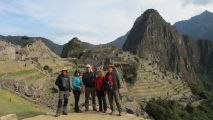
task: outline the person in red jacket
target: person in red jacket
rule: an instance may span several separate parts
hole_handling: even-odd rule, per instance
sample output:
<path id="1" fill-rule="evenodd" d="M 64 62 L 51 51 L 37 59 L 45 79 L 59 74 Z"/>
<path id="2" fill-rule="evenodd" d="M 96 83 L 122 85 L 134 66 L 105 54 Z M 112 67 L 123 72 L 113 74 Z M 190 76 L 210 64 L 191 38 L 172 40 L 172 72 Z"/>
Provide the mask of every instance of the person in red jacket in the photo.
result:
<path id="1" fill-rule="evenodd" d="M 104 83 L 105 78 L 103 73 L 100 69 L 98 72 L 97 70 L 97 77 L 95 81 L 95 90 L 98 98 L 99 108 L 99 112 L 104 112 L 104 114 L 107 110 L 106 96 L 105 93 L 104 89 L 104 85 L 105 81 Z"/>

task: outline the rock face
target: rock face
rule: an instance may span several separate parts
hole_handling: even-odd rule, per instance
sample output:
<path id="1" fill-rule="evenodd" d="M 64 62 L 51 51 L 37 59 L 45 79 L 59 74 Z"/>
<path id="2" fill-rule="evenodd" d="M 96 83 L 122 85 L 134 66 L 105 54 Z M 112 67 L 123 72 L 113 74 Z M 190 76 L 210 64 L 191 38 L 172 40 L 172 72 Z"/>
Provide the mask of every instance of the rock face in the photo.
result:
<path id="1" fill-rule="evenodd" d="M 186 36 L 183 36 L 185 44 L 185 47 L 187 51 L 187 55 L 189 56 L 190 61 L 194 68 L 196 73 L 198 76 L 200 80 L 205 86 L 208 89 L 213 89 L 213 81 L 212 83 L 213 75 L 213 41 L 207 40 L 194 40 L 190 37 Z"/>
<path id="2" fill-rule="evenodd" d="M 180 75 L 182 79 L 190 81 L 191 80 L 198 82 L 198 78 L 203 84 L 203 78 L 199 78 L 200 74 L 207 76 L 207 83 L 209 82 L 212 84 L 209 86 L 213 86 L 212 82 L 210 82 L 212 78 L 212 71 L 213 53 L 212 47 L 213 42 L 206 40 L 199 40 L 197 41 L 192 38 L 188 36 L 182 35 L 177 32 L 175 28 L 165 21 L 156 10 L 150 9 L 145 12 L 138 18 L 134 24 L 133 28 L 131 30 L 123 47 L 123 50 L 128 51 L 141 57 L 147 60 L 153 61 L 160 65 L 162 69 L 168 70 L 176 73 Z"/>
<path id="3" fill-rule="evenodd" d="M 85 48 L 82 42 L 76 37 L 74 38 L 66 44 L 65 45 L 62 51 L 61 57 L 64 58 L 70 57 L 73 58 L 77 58 L 81 57 L 82 54 Z"/>
<path id="4" fill-rule="evenodd" d="M 130 32 L 128 37 L 123 47 L 123 50 L 128 51 L 141 57 L 152 61 L 156 61 L 159 65 L 167 70 L 173 71 L 179 73 L 181 73 L 186 79 L 190 79 L 193 75 L 189 76 L 191 75 L 188 73 L 193 73 L 193 71 L 190 65 L 190 63 L 188 59 L 187 52 L 184 48 L 185 47 L 182 36 L 178 33 L 174 27 L 173 27 L 163 19 L 157 11 L 152 9 L 148 9 L 150 10 L 145 11 L 135 22 L 133 27 Z"/>

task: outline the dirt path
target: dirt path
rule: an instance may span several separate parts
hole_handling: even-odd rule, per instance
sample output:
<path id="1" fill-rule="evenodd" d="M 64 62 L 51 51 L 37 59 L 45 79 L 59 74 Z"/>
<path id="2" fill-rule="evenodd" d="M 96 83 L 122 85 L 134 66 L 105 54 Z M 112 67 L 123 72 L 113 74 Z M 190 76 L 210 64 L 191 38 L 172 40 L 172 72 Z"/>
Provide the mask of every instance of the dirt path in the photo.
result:
<path id="1" fill-rule="evenodd" d="M 137 117 L 133 115 L 127 114 L 122 116 L 112 115 L 107 114 L 109 113 L 103 114 L 105 113 L 90 112 L 86 112 L 88 113 L 70 113 L 69 115 L 65 115 L 67 116 L 61 115 L 61 116 L 56 118 L 56 117 L 53 116 L 55 115 L 42 115 L 31 118 L 23 119 L 26 120 L 145 120 L 145 119 L 141 117 Z"/>

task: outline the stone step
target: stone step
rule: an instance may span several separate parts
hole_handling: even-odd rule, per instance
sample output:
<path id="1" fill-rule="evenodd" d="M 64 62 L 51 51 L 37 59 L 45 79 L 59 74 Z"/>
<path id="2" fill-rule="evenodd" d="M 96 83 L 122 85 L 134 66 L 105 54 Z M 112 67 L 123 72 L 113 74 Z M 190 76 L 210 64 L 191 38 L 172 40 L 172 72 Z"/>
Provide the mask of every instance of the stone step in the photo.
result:
<path id="1" fill-rule="evenodd" d="M 129 90 L 131 91 L 143 91 L 156 90 L 154 91 L 161 90 L 170 90 L 174 88 L 171 86 L 161 85 L 163 86 L 153 87 L 154 86 L 149 87 L 145 86 L 147 87 L 134 87 Z"/>

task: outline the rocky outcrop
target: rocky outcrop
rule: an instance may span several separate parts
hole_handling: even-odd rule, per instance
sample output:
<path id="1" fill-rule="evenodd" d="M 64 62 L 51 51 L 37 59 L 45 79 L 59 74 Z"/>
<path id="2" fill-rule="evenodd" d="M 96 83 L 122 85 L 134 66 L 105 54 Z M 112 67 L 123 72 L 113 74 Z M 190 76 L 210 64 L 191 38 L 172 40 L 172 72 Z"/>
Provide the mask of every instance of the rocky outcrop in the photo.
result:
<path id="1" fill-rule="evenodd" d="M 182 35 L 179 34 L 174 27 L 173 27 L 163 19 L 157 11 L 153 9 L 148 9 L 150 10 L 145 11 L 135 22 L 133 27 L 130 32 L 126 42 L 125 43 L 123 47 L 123 50 L 128 51 L 141 57 L 142 58 L 153 61 L 157 62 L 162 68 L 178 73 L 179 73 L 187 80 L 195 79 L 193 72 L 194 74 L 193 69 L 190 63 L 185 46 Z"/>
<path id="2" fill-rule="evenodd" d="M 185 49 L 187 50 L 187 54 L 189 58 L 190 62 L 194 68 L 195 70 L 195 72 L 198 77 L 199 81 L 195 81 L 199 84 L 204 84 L 205 87 L 209 90 L 213 90 L 213 81 L 212 83 L 213 75 L 213 41 L 207 40 L 194 40 L 192 37 L 186 36 L 184 34 L 183 39 L 184 37 Z"/>
<path id="3" fill-rule="evenodd" d="M 66 44 L 65 45 L 62 51 L 61 57 L 64 58 L 69 58 L 67 57 L 76 58 L 80 58 L 82 55 L 85 49 L 85 46 L 83 45 L 83 41 L 82 43 L 77 37 L 75 37 Z"/>
<path id="4" fill-rule="evenodd" d="M 35 85 L 30 84 L 32 85 L 26 83 L 22 81 L 8 80 L 9 79 L 5 80 L 0 80 L 0 86 L 5 89 L 6 89 L 15 94 L 33 103 L 39 104 L 40 105 L 44 105 L 44 106 L 49 108 L 53 110 L 56 110 L 56 107 L 58 99 L 58 92 L 57 88 L 56 91 L 53 91 L 54 87 L 55 87 L 54 82 L 52 82 L 48 80 L 45 81 L 43 87 Z"/>
<path id="5" fill-rule="evenodd" d="M 213 88 L 213 84 L 211 80 L 213 79 L 213 72 L 212 68 L 213 56 L 212 47 L 213 42 L 209 40 L 200 40 L 196 41 L 191 37 L 184 35 L 179 34 L 176 29 L 164 20 L 156 10 L 151 9 L 146 11 L 136 20 L 132 29 L 131 30 L 123 47 L 123 50 L 128 51 L 139 56 L 145 60 L 149 60 L 158 64 L 162 70 L 167 71 L 167 70 L 179 75 L 183 80 L 187 80 L 193 92 L 196 93 L 195 87 L 196 83 L 202 86 L 202 83 L 208 90 Z"/>
<path id="6" fill-rule="evenodd" d="M 16 114 L 8 114 L 8 115 L 0 117 L 0 120 L 18 120 Z"/>
<path id="7" fill-rule="evenodd" d="M 35 88 L 37 87 L 31 85 L 27 85 L 25 82 L 12 80 L 1 80 L 1 82 L 0 82 L 2 87 L 10 90 L 11 91 L 16 93 L 19 94 L 19 95 L 24 97 L 27 98 L 34 100 L 37 100 L 35 99 L 39 96 L 38 92 L 38 88 Z"/>

